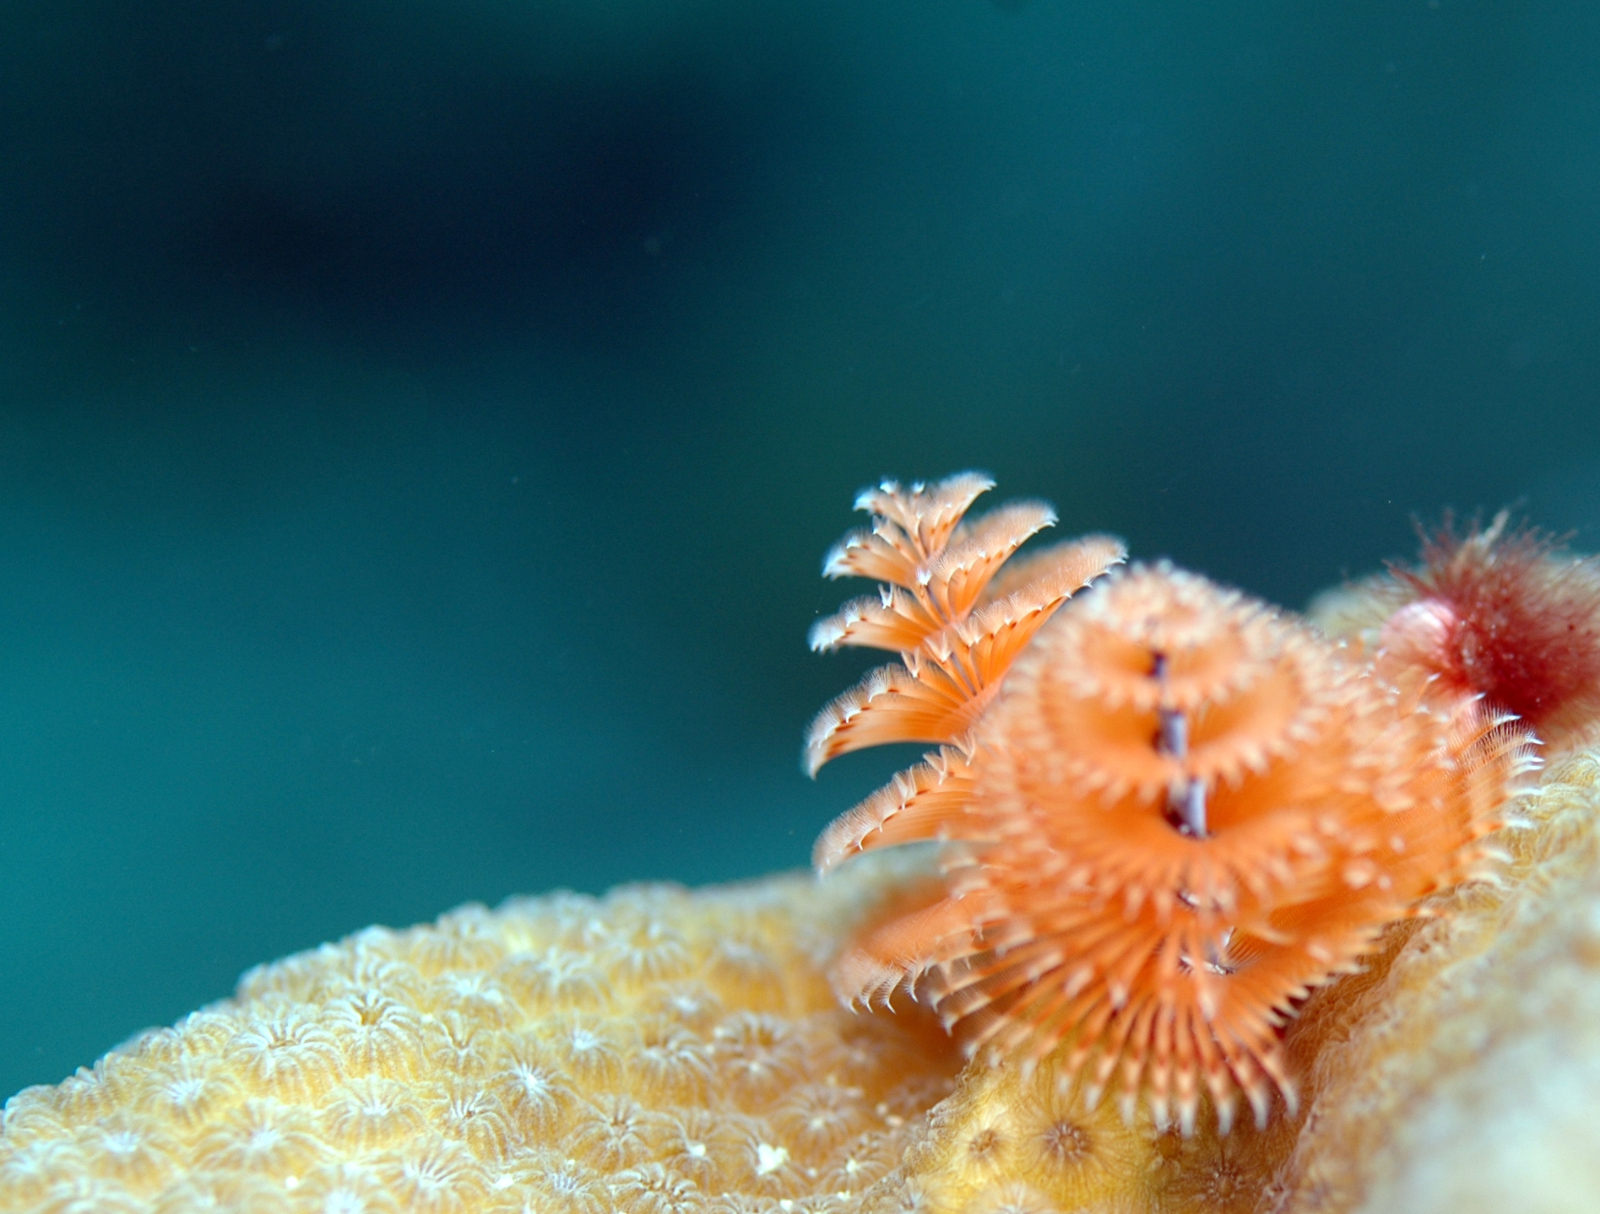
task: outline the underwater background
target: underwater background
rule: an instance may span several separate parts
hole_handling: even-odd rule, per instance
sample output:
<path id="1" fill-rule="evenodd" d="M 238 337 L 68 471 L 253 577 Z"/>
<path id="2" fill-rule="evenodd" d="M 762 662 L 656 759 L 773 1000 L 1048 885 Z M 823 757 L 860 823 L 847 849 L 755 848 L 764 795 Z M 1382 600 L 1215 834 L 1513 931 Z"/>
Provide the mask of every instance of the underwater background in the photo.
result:
<path id="1" fill-rule="evenodd" d="M 1600 536 L 1600 7 L 1442 0 L 1339 4 L 941 0 L 12 0 L 0 12 L 0 1093 L 61 1078 L 131 1033 L 226 995 L 246 966 L 379 922 L 406 925 L 464 901 L 641 879 L 725 880 L 805 863 L 813 834 L 906 757 L 852 756 L 809 783 L 797 767 L 801 729 L 870 659 L 807 653 L 808 623 L 863 586 L 825 584 L 818 566 L 864 483 L 986 468 L 1007 495 L 1054 500 L 1064 534 L 1099 529 L 1288 605 L 1415 549 L 1412 518 L 1512 506 L 1592 550 Z"/>

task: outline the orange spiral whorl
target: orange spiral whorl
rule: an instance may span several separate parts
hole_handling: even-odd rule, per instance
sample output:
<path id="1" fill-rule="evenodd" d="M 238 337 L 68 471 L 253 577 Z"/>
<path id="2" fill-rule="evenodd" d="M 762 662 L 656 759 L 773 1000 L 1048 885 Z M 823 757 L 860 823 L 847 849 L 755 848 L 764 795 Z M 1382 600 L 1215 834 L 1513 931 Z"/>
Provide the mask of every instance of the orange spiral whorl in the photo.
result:
<path id="1" fill-rule="evenodd" d="M 1130 1106 L 1143 1094 L 1161 1118 L 1192 1125 L 1204 1087 L 1226 1126 L 1241 1092 L 1264 1121 L 1274 1088 L 1292 1105 L 1294 1086 L 1282 1063 L 1278 1030 L 1310 989 L 1354 968 L 1388 924 L 1407 915 L 1428 892 L 1465 876 L 1526 758 L 1526 740 L 1465 698 L 1431 700 L 1427 685 L 1397 689 L 1303 624 L 1194 575 L 1155 565 L 1111 579 L 1068 607 L 1035 641 L 978 727 L 966 846 L 951 863 L 946 911 L 963 908 L 965 930 L 946 927 L 928 946 L 929 988 L 948 1024 L 962 1023 L 971 1049 L 1040 1056 L 1065 1042 L 1069 1074 L 1086 1067 L 1090 1095 L 1115 1085 Z"/>

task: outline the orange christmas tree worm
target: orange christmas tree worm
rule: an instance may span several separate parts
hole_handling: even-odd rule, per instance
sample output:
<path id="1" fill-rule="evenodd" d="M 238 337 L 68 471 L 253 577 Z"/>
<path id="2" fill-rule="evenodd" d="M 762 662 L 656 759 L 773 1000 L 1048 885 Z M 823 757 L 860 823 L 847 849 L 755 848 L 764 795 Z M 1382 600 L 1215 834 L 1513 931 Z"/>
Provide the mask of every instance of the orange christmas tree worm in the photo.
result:
<path id="1" fill-rule="evenodd" d="M 961 532 L 956 521 L 984 482 L 961 476 L 929 489 L 886 486 L 861 500 L 875 514 L 873 530 L 845 540 L 827 568 L 893 580 L 876 601 L 857 600 L 813 637 L 904 641 L 903 666 L 880 669 L 818 716 L 807 745 L 811 767 L 854 747 L 911 739 L 946 743 L 942 750 L 836 821 L 817 842 L 819 872 L 859 850 L 917 840 L 948 839 L 943 896 L 868 929 L 838 963 L 835 984 L 848 1002 L 886 1001 L 901 986 L 930 1001 L 971 1051 L 1036 1059 L 1064 1046 L 1063 1075 L 1085 1074 L 1090 1098 L 1115 1085 L 1128 1113 L 1142 1095 L 1157 1116 L 1192 1130 L 1204 1090 L 1225 1129 L 1241 1093 L 1264 1123 L 1274 1090 L 1292 1107 L 1296 1084 L 1284 1065 L 1280 1030 L 1310 990 L 1356 968 L 1389 924 L 1418 912 L 1427 894 L 1474 874 L 1483 854 L 1478 846 L 1532 761 L 1529 736 L 1474 695 L 1403 663 L 1361 663 L 1309 627 L 1259 602 L 1163 564 L 1112 576 L 1041 628 L 1075 587 L 1122 558 L 1115 542 L 1091 538 L 1041 556 L 1050 594 L 1034 575 L 1008 597 L 965 616 L 981 592 L 951 594 L 946 569 L 981 568 L 986 582 L 1046 510 L 1014 506 Z M 1039 635 L 1000 690 L 1000 679 L 1036 631 Z M 961 544 L 981 535 L 982 561 Z"/>

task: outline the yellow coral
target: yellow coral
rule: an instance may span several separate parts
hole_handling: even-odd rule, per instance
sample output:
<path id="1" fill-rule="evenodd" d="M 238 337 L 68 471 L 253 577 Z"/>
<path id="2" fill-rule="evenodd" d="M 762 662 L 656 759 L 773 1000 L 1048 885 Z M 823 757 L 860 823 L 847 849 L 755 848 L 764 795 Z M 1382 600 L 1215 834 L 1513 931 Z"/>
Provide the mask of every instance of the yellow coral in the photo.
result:
<path id="1" fill-rule="evenodd" d="M 1280 1177 L 1288 1211 L 1446 1211 L 1592 1211 L 1600 1177 L 1592 1146 L 1600 1085 L 1600 756 L 1584 752 L 1555 767 L 1523 809 L 1527 822 L 1504 839 L 1510 860 L 1500 883 L 1468 887 L 1449 895 L 1448 913 L 1418 930 L 1364 982 L 1329 990 L 1308 1018 L 1307 1035 L 1340 1038 L 1339 1048 L 1314 1054 L 1315 1113 L 1298 1138 Z"/>
<path id="2" fill-rule="evenodd" d="M 1049 1069 L 970 1067 L 956 1087 L 957 1051 L 926 1015 L 855 1016 L 835 1004 L 825 966 L 845 928 L 902 883 L 908 861 L 866 863 L 821 887 L 796 876 L 693 894 L 670 887 L 626 888 L 600 900 L 563 894 L 517 902 L 492 913 L 472 906 L 410 931 L 372 930 L 246 974 L 235 999 L 138 1038 L 59 1086 L 28 1089 L 9 1102 L 0 1139 L 0 1207 L 9 1210 L 516 1211 L 631 1212 L 856 1210 L 1030 1211 L 1251 1209 L 1249 1177 L 1261 1173 L 1252 1133 L 1235 1133 L 1231 1156 L 1211 1134 L 1188 1139 L 1142 1120 L 1129 1127 L 1107 1106 L 1092 1111 Z"/>
<path id="3" fill-rule="evenodd" d="M 513 903 L 493 913 L 470 906 L 409 932 L 377 929 L 246 974 L 235 999 L 138 1038 L 58 1087 L 31 1088 L 9 1101 L 0 1142 L 0 1209 L 540 1211 L 658 1213 L 707 1208 L 754 1209 L 799 1201 L 844 1209 L 898 1165 L 925 1111 L 949 1091 L 956 1066 L 944 1036 L 927 1020 L 857 1018 L 838 1008 L 821 969 L 833 939 L 874 894 L 870 880 L 821 893 L 801 877 L 694 895 L 673 887 L 626 888 L 600 900 L 565 894 Z"/>
<path id="4" fill-rule="evenodd" d="M 1109 1103 L 1093 1107 L 1061 1068 L 1061 1055 L 958 1070 L 958 1053 L 925 1014 L 853 1015 L 836 1006 L 826 970 L 847 935 L 934 876 L 928 857 L 862 858 L 822 885 L 793 876 L 692 893 L 673 887 L 630 888 L 599 899 L 563 894 L 453 912 L 428 927 L 369 931 L 246 974 L 235 998 L 130 1042 L 59 1086 L 28 1089 L 8 1102 L 0 1129 L 0 1208 L 9 1211 L 533 1212 L 544 1214 L 805 1214 L 816 1211 L 952 1214 L 1196 1214 L 1591 1210 L 1600 1179 L 1591 1145 L 1600 1078 L 1600 754 L 1568 753 L 1517 810 L 1525 822 L 1506 834 L 1503 880 L 1441 894 L 1442 917 L 1393 928 L 1364 971 L 1314 992 L 1285 1031 L 1284 1052 L 1304 1095 L 1298 1115 L 1220 1135 L 1207 1118 L 1187 1137 L 1137 1108 L 1129 1125 Z M 1326 630 L 1357 629 L 1373 612 L 1359 589 L 1321 617 Z"/>
<path id="5" fill-rule="evenodd" d="M 1449 916 L 1397 932 L 1369 971 L 1316 993 L 1287 1035 L 1287 1053 L 1305 1082 L 1301 1116 L 1219 1135 L 1205 1122 L 1192 1137 L 1156 1128 L 1145 1111 L 1129 1126 L 1108 1102 L 1092 1110 L 1053 1065 L 970 1066 L 958 1076 L 951 1043 L 918 1014 L 854 1016 L 835 1005 L 825 970 L 839 939 L 917 867 L 860 861 L 822 885 L 791 876 L 721 890 L 627 889 L 600 900 L 564 894 L 454 912 L 433 925 L 398 932 L 376 929 L 247 974 L 235 999 L 138 1038 L 57 1087 L 30 1089 L 9 1101 L 0 1135 L 0 1210 L 317 1211 L 767 1212 L 928 1210 L 934 1214 L 1131 1214 L 1135 1212 L 1589 1210 L 1596 1181 L 1589 1142 L 1600 1079 L 1600 759 L 1584 753 L 1555 768 L 1526 806 L 1504 883 L 1457 890 Z"/>

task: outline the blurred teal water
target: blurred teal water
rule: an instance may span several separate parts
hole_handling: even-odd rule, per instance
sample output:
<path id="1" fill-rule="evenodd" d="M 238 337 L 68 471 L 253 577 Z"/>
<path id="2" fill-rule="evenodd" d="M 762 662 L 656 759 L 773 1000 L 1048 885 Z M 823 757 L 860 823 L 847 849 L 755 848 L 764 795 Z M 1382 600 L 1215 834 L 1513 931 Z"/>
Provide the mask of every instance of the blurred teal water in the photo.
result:
<path id="1" fill-rule="evenodd" d="M 721 880 L 803 863 L 814 831 L 887 772 L 897 756 L 851 757 L 808 784 L 796 765 L 803 724 L 862 664 L 804 652 L 806 626 L 850 591 L 816 576 L 857 487 L 876 477 L 988 468 L 1006 493 L 1051 497 L 1067 530 L 1102 529 L 1288 604 L 1411 548 L 1410 515 L 1522 502 L 1533 519 L 1559 529 L 1600 522 L 1600 139 L 1600 13 L 1574 2 L 1520 8 L 1452 0 L 1338 6 L 800 2 L 127 4 L 14 3 L 0 17 L 0 849 L 0 1091 L 59 1078 L 133 1031 L 224 995 L 247 965 L 378 922 L 411 923 L 464 900 L 636 879 Z"/>

